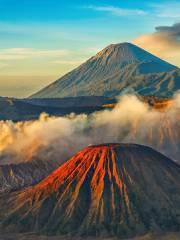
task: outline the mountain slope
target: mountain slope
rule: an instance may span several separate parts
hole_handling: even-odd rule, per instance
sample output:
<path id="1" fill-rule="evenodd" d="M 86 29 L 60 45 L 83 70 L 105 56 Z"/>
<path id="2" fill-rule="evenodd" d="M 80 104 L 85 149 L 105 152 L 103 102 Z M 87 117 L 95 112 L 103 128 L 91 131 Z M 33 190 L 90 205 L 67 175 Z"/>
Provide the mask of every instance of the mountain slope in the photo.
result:
<path id="1" fill-rule="evenodd" d="M 98 96 L 108 96 L 113 97 L 127 91 L 136 91 L 143 95 L 170 96 L 178 89 L 180 89 L 180 69 L 166 62 L 138 47 L 129 43 L 124 43 L 120 44 L 114 44 L 107 47 L 83 64 L 77 68 L 30 97 L 35 98 L 48 98 L 78 96 L 89 96 L 93 95 Z"/>
<path id="2" fill-rule="evenodd" d="M 31 186 L 39 182 L 46 177 L 57 167 L 57 163 L 52 161 L 33 160 L 33 161 L 22 163 L 16 164 L 0 165 L 0 193 L 7 192 L 15 190 L 23 189 L 25 187 Z"/>
<path id="3" fill-rule="evenodd" d="M 149 232 L 168 231 L 180 231 L 180 166 L 170 160 L 161 154 L 148 147 L 131 144 L 103 144 L 105 145 L 89 146 L 78 153 L 44 180 L 38 184 L 23 191 L 5 195 L 0 197 L 0 222 L 1 230 L 5 230 L 9 232 L 36 232 L 48 234 L 65 235 L 107 236 L 132 237 L 145 234 Z"/>

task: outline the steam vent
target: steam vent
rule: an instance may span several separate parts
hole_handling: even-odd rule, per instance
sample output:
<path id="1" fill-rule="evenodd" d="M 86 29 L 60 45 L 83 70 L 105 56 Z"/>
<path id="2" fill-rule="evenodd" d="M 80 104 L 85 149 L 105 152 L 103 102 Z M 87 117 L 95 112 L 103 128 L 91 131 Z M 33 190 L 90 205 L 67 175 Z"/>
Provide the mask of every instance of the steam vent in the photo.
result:
<path id="1" fill-rule="evenodd" d="M 131 144 L 120 144 L 107 144 L 88 147 L 79 152 L 45 179 L 38 184 L 22 191 L 8 194 L 0 199 L 0 226 L 2 230 L 10 232 L 26 232 L 30 231 L 55 235 L 96 236 L 106 236 L 131 237 L 145 234 L 149 232 L 168 231 L 175 231 L 180 230 L 180 200 L 178 196 L 180 195 L 180 166 L 161 154 L 148 147 Z"/>

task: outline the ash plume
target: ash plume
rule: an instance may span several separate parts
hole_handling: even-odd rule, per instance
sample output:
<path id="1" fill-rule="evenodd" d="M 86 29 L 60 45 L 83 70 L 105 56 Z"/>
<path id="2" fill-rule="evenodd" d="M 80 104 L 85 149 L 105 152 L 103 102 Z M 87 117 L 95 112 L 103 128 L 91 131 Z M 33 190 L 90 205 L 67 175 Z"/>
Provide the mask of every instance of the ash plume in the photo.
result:
<path id="1" fill-rule="evenodd" d="M 61 163 L 65 161 L 78 151 L 84 147 L 93 144 L 97 144 L 111 142 L 128 142 L 146 145 L 150 146 L 170 157 L 175 161 L 179 161 L 180 127 L 180 95 L 179 93 L 174 96 L 172 104 L 163 111 L 156 110 L 143 102 L 135 95 L 125 95 L 119 98 L 118 104 L 112 109 L 105 110 L 88 115 L 83 114 L 79 115 L 71 114 L 65 117 L 50 117 L 44 113 L 40 115 L 38 120 L 29 121 L 14 123 L 10 121 L 0 121 L 0 164 L 18 163 L 20 162 L 31 161 L 35 159 L 41 159 L 45 161 L 57 161 Z"/>

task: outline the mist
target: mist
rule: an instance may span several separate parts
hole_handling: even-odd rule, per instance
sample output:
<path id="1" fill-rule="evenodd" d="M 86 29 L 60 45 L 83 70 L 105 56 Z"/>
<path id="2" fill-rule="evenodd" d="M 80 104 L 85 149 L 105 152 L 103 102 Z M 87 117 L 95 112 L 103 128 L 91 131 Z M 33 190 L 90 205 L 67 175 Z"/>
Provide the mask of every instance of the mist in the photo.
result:
<path id="1" fill-rule="evenodd" d="M 179 148 L 180 144 L 180 95 L 178 92 L 173 99 L 172 104 L 163 111 L 156 110 L 140 100 L 136 95 L 125 95 L 119 98 L 116 106 L 112 109 L 105 110 L 88 115 L 84 114 L 79 115 L 71 114 L 65 117 L 51 117 L 44 113 L 41 114 L 38 120 L 29 121 L 14 123 L 11 121 L 0 121 L 0 164 L 7 164 L 31 161 L 38 159 L 46 161 L 55 161 L 60 164 L 68 159 L 84 147 L 90 145 L 111 142 L 137 143 L 150 146 L 171 158 L 172 160 L 179 161 L 180 152 Z"/>

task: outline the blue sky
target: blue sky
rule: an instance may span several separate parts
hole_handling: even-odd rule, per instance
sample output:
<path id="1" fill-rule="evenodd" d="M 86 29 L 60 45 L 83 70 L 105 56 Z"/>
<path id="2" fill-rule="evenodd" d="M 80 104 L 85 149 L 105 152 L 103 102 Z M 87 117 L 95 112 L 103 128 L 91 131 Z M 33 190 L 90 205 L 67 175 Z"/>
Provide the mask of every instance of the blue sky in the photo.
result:
<path id="1" fill-rule="evenodd" d="M 22 97 L 28 95 L 44 86 L 63 74 L 72 69 L 104 47 L 109 44 L 127 41 L 132 41 L 142 35 L 154 33 L 156 26 L 170 26 L 180 21 L 180 1 L 142 1 L 130 0 L 122 1 L 118 0 L 110 1 L 105 1 L 89 0 L 91 1 L 69 0 L 64 1 L 58 0 L 0 0 L 0 95 L 5 95 Z"/>

